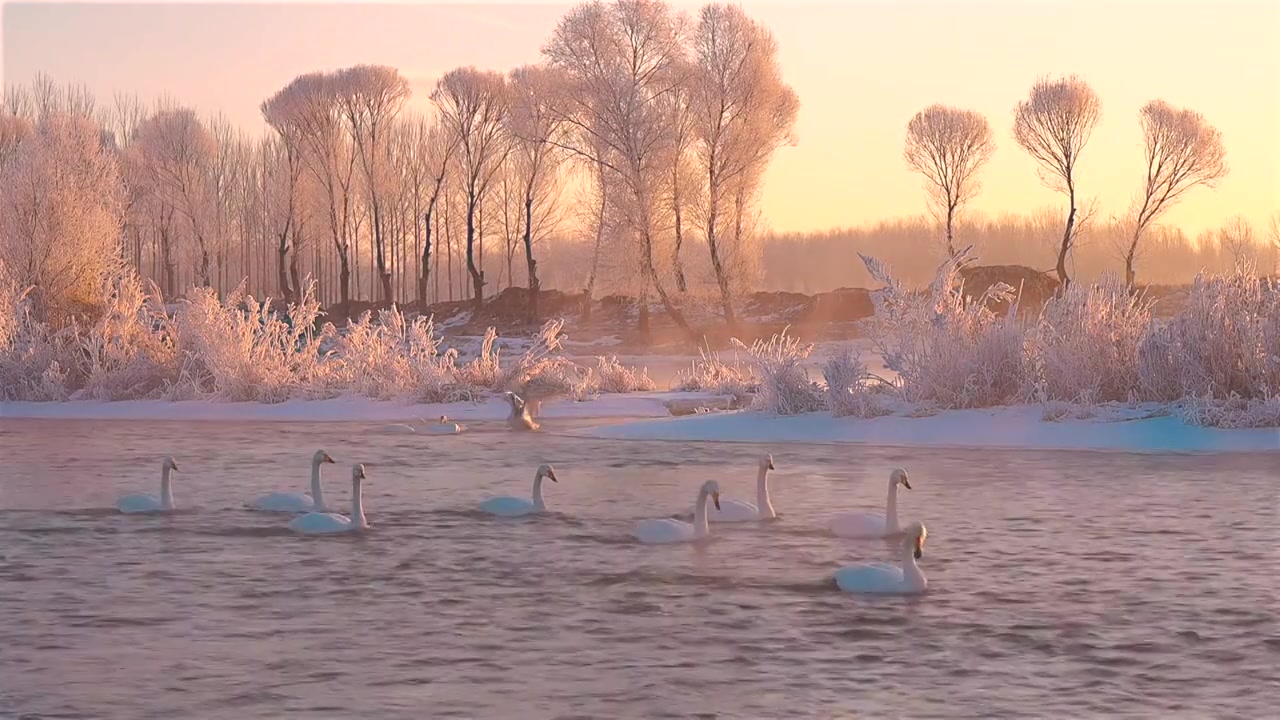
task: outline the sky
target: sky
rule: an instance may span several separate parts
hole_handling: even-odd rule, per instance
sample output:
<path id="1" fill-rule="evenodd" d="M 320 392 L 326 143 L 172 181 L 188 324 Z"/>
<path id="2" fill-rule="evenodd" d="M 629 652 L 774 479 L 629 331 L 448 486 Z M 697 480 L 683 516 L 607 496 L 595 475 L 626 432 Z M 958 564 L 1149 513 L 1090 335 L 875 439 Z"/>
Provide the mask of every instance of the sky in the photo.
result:
<path id="1" fill-rule="evenodd" d="M 777 231 L 807 231 L 863 224 L 925 211 L 921 182 L 901 159 L 905 125 L 915 112 L 937 102 L 983 112 L 992 125 L 999 148 L 983 174 L 983 191 L 970 208 L 989 215 L 1065 206 L 1065 200 L 1040 184 L 1035 165 L 1010 137 L 1013 109 L 1040 75 L 1080 74 L 1102 98 L 1102 119 L 1078 166 L 1080 194 L 1097 200 L 1100 218 L 1125 214 L 1144 172 L 1138 110 L 1156 97 L 1203 113 L 1224 135 L 1232 174 L 1215 189 L 1196 189 L 1163 220 L 1195 235 L 1241 213 L 1261 232 L 1280 206 L 1280 1 L 1264 0 L 830 0 L 818 2 L 740 2 L 741 7 L 776 33 L 784 75 L 801 98 L 796 145 L 779 151 L 766 179 L 762 210 Z M 220 112 L 248 130 L 262 130 L 258 104 L 298 74 L 368 62 L 396 66 L 414 86 L 414 105 L 426 111 L 433 81 L 450 68 L 467 65 L 500 70 L 540 60 L 540 48 L 570 4 L 538 2 L 470 2 L 367 5 L 328 3 L 9 3 L 4 4 L 0 29 L 0 75 L 5 83 L 26 83 L 40 71 L 60 82 L 84 83 L 105 103 L 119 90 L 151 100 L 165 94 L 204 113 Z M 700 3 L 672 2 L 694 12 Z"/>

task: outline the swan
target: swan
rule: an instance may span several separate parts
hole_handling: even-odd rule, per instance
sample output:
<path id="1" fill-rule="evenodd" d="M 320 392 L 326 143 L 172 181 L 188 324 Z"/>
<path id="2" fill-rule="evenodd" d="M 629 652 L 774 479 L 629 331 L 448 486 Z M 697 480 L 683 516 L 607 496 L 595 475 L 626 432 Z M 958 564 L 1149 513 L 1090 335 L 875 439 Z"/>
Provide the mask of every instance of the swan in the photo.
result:
<path id="1" fill-rule="evenodd" d="M 723 501 L 713 510 L 709 512 L 708 517 L 711 522 L 743 522 L 777 518 L 777 515 L 771 503 L 767 483 L 768 472 L 775 469 L 771 453 L 760 457 L 757 481 L 757 505 L 744 501 L 729 499 Z"/>
<path id="2" fill-rule="evenodd" d="M 144 513 L 173 511 L 175 507 L 172 491 L 171 472 L 179 469 L 173 457 L 167 455 L 162 461 L 161 484 L 161 490 L 159 498 L 153 495 L 139 494 L 128 495 L 120 497 L 117 502 L 117 509 L 123 513 Z"/>
<path id="3" fill-rule="evenodd" d="M 278 492 L 261 496 L 253 502 L 252 509 L 257 511 L 302 513 L 314 511 L 324 512 L 328 510 L 324 500 L 321 482 L 321 464 L 336 462 L 323 450 L 316 450 L 311 461 L 311 494 Z"/>
<path id="4" fill-rule="evenodd" d="M 504 496 L 490 498 L 482 502 L 480 507 L 482 511 L 496 515 L 508 517 L 520 516 L 528 514 L 544 512 L 546 508 L 542 494 L 542 481 L 544 477 L 558 483 L 554 470 L 551 465 L 543 464 L 537 469 L 533 483 L 532 499 Z"/>
<path id="5" fill-rule="evenodd" d="M 892 471 L 889 481 L 886 512 L 883 516 L 875 513 L 849 512 L 837 514 L 829 520 L 829 531 L 836 536 L 850 538 L 879 538 L 894 534 L 900 531 L 897 510 L 897 493 L 899 485 L 909 490 L 912 489 L 905 469 L 899 468 Z"/>
<path id="6" fill-rule="evenodd" d="M 710 535 L 707 516 L 707 500 L 709 496 L 717 510 L 720 506 L 718 483 L 714 480 L 709 480 L 700 487 L 695 507 L 694 520 L 692 524 L 670 518 L 644 520 L 637 524 L 632 533 L 633 537 L 643 543 L 658 544 L 688 542 L 700 540 Z"/>
<path id="7" fill-rule="evenodd" d="M 363 511 L 362 494 L 362 484 L 366 477 L 364 466 L 358 463 L 352 467 L 352 503 L 351 518 L 335 513 L 323 512 L 310 512 L 291 521 L 288 526 L 290 530 L 305 534 L 329 534 L 346 532 L 368 528 L 369 525 Z"/>
<path id="8" fill-rule="evenodd" d="M 449 421 L 445 415 L 441 415 L 437 423 L 427 423 L 423 421 L 422 431 L 437 434 L 454 434 L 466 431 L 466 426 L 457 422 Z"/>
<path id="9" fill-rule="evenodd" d="M 538 430 L 540 426 L 533 418 L 525 401 L 518 395 L 513 392 L 507 391 L 505 396 L 511 406 L 512 411 L 507 420 L 508 425 L 517 430 Z"/>
<path id="10" fill-rule="evenodd" d="M 415 428 L 412 425 L 404 423 L 395 423 L 381 426 L 381 431 L 389 433 L 412 434 L 416 432 Z"/>
<path id="11" fill-rule="evenodd" d="M 928 532 L 921 522 L 913 522 L 900 534 L 904 536 L 902 546 L 903 551 L 901 566 L 885 563 L 863 563 L 840 568 L 833 577 L 840 591 L 856 593 L 899 594 L 916 594 L 925 592 L 928 580 L 915 562 L 922 557 L 922 550 Z"/>

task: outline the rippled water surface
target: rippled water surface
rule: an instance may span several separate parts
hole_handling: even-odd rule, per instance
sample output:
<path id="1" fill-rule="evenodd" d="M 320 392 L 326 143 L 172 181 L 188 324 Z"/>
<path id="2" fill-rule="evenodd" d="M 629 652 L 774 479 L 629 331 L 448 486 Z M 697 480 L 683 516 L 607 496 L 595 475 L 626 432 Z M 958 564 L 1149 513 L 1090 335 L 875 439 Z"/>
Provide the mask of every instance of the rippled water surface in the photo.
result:
<path id="1" fill-rule="evenodd" d="M 601 442 L 548 433 L 516 436 L 495 425 L 452 437 L 390 436 L 367 424 L 112 423 L 0 421 L 0 714 L 72 718 L 379 718 L 1212 717 L 1269 716 L 1279 698 L 1277 456 L 1164 457 L 1086 453 L 931 452 L 797 445 L 774 447 L 773 500 L 783 519 L 764 526 L 716 526 L 706 547 L 638 545 L 627 537 L 632 522 L 688 510 L 702 480 L 718 478 L 725 496 L 753 498 L 756 445 Z M 897 558 L 884 544 L 833 539 L 819 530 L 827 513 L 844 509 L 882 509 L 889 469 L 907 466 L 915 489 L 902 494 L 903 515 L 926 522 L 930 532 L 921 565 L 931 584 L 925 597 L 867 599 L 838 592 L 828 578 L 843 563 Z M 306 489 L 310 453 L 322 446 L 340 462 L 327 468 L 327 488 L 346 504 L 350 462 L 368 466 L 365 502 L 372 530 L 358 536 L 296 537 L 284 528 L 288 518 L 245 511 L 242 504 L 265 491 Z M 553 462 L 561 481 L 545 489 L 552 514 L 534 519 L 494 520 L 472 511 L 487 495 L 528 493 L 535 467 Z M 167 452 L 180 461 L 174 490 L 182 512 L 166 517 L 124 517 L 111 510 L 119 493 L 157 490 L 158 458 Z"/>

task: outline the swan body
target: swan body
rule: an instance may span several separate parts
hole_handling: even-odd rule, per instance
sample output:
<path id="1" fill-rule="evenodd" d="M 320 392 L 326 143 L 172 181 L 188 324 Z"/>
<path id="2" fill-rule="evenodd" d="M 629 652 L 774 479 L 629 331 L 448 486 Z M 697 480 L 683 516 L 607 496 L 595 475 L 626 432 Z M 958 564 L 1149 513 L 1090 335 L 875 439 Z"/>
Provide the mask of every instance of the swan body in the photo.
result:
<path id="1" fill-rule="evenodd" d="M 511 406 L 511 413 L 507 420 L 507 425 L 516 430 L 538 430 L 540 426 L 533 418 L 528 405 L 521 397 L 513 392 L 506 392 L 505 396 Z"/>
<path id="2" fill-rule="evenodd" d="M 849 512 L 837 514 L 829 520 L 828 527 L 831 533 L 839 537 L 852 538 L 882 538 L 900 532 L 897 508 L 897 494 L 899 486 L 912 490 L 907 473 L 902 467 L 892 471 L 889 482 L 885 515 L 862 512 Z"/>
<path id="3" fill-rule="evenodd" d="M 480 503 L 480 509 L 484 512 L 505 517 L 513 517 L 544 512 L 546 508 L 542 493 L 542 481 L 544 477 L 558 483 L 554 470 L 550 465 L 543 464 L 537 470 L 533 483 L 532 499 L 518 497 L 504 496 L 490 498 Z"/>
<path id="4" fill-rule="evenodd" d="M 264 512 L 304 513 L 314 511 L 323 512 L 327 511 L 321 483 L 321 464 L 336 462 L 323 450 L 317 450 L 313 456 L 311 466 L 311 494 L 277 492 L 258 497 L 251 506 L 253 510 Z"/>
<path id="5" fill-rule="evenodd" d="M 643 543 L 650 544 L 664 544 L 690 542 L 701 540 L 710 534 L 708 523 L 707 502 L 709 497 L 718 509 L 720 505 L 718 482 L 711 479 L 702 485 L 697 496 L 693 524 L 670 518 L 644 520 L 637 524 L 631 533 L 633 537 Z"/>
<path id="6" fill-rule="evenodd" d="M 175 507 L 172 491 L 171 472 L 179 470 L 176 461 L 170 456 L 166 456 L 162 461 L 161 484 L 161 491 L 159 497 L 145 494 L 135 494 L 122 496 L 117 501 L 117 509 L 123 514 L 166 512 L 173 511 Z"/>
<path id="7" fill-rule="evenodd" d="M 445 415 L 441 415 L 438 423 L 424 423 L 421 431 L 436 434 L 454 434 L 466 431 L 466 426 L 460 423 L 448 420 Z"/>
<path id="8" fill-rule="evenodd" d="M 768 473 L 775 468 L 771 454 L 767 454 L 760 458 L 757 480 L 757 504 L 731 499 L 722 500 L 714 509 L 709 511 L 708 518 L 711 522 L 746 522 L 776 518 L 777 514 L 771 503 L 767 482 Z"/>
<path id="9" fill-rule="evenodd" d="M 929 582 L 915 561 L 921 557 L 927 531 L 921 523 L 913 522 L 903 533 L 903 554 L 900 566 L 886 563 L 861 563 L 839 569 L 834 575 L 835 584 L 842 592 L 873 594 L 917 594 L 925 591 Z"/>
<path id="10" fill-rule="evenodd" d="M 382 426 L 381 429 L 383 432 L 397 434 L 412 434 L 416 432 L 415 428 L 411 425 L 403 423 L 395 423 Z"/>
<path id="11" fill-rule="evenodd" d="M 366 529 L 369 525 L 363 511 L 362 492 L 362 484 L 366 477 L 364 466 L 356 463 L 352 470 L 352 509 L 350 518 L 337 513 L 323 512 L 310 512 L 291 521 L 288 526 L 290 530 L 304 534 L 334 534 Z"/>

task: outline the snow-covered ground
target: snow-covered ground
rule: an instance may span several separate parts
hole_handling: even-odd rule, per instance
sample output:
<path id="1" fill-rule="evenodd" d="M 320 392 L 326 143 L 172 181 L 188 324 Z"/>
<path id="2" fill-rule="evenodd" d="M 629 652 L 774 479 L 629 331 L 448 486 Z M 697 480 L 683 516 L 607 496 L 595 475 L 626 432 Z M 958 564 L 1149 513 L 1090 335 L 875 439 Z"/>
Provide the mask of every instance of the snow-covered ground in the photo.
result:
<path id="1" fill-rule="evenodd" d="M 1150 417 L 1150 411 L 1119 412 L 1088 419 L 1044 421 L 1041 406 L 1019 406 L 979 410 L 954 410 L 927 417 L 886 416 L 872 419 L 834 418 L 828 413 L 778 416 L 748 411 L 710 413 L 674 418 L 650 419 L 578 430 L 574 434 L 605 439 L 707 441 L 766 443 L 842 443 L 886 446 L 1027 449 L 1098 450 L 1152 453 L 1200 452 L 1255 452 L 1280 450 L 1280 431 L 1274 428 L 1225 430 L 1188 425 L 1173 416 Z"/>

